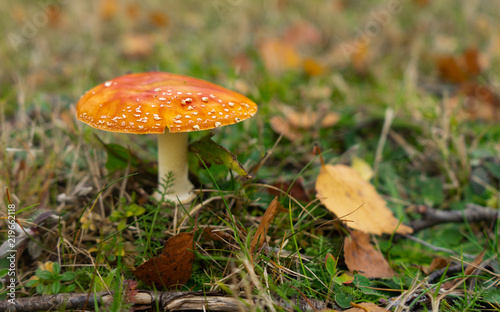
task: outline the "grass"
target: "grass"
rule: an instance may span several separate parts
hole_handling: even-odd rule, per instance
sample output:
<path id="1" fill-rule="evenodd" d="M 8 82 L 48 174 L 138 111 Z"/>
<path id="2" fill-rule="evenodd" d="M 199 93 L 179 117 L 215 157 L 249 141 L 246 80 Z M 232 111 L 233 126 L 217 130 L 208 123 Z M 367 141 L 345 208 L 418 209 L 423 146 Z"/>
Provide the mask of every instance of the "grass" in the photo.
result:
<path id="1" fill-rule="evenodd" d="M 357 45 L 388 4 L 381 1 L 362 3 L 335 1 L 190 1 L 165 3 L 104 0 L 92 3 L 60 1 L 0 3 L 0 11 L 8 12 L 0 22 L 5 38 L 0 44 L 0 183 L 0 197 L 7 208 L 7 187 L 18 212 L 16 218 L 23 227 L 31 229 L 31 237 L 21 243 L 17 268 L 17 297 L 36 295 L 36 287 L 26 287 L 26 282 L 36 274 L 37 263 L 60 263 L 61 272 L 75 272 L 75 292 L 122 289 L 125 280 L 134 279 L 131 269 L 159 252 L 166 239 L 177 233 L 195 230 L 196 254 L 192 278 L 180 290 L 216 290 L 262 299 L 249 308 L 253 310 L 277 310 L 275 295 L 292 302 L 292 296 L 321 300 L 344 310 L 352 303 L 377 302 L 413 292 L 429 299 L 428 308 L 439 305 L 441 311 L 498 309 L 498 238 L 497 223 L 442 224 L 414 235 L 432 246 L 446 248 L 449 252 L 438 251 L 406 238 L 385 236 L 372 238 L 398 274 L 389 280 L 369 280 L 356 273 L 352 284 L 336 284 L 324 263 L 329 252 L 338 260 L 338 271 L 348 271 L 341 252 L 346 230 L 314 197 L 314 185 L 320 166 L 313 149 L 320 145 L 327 163 L 348 163 L 355 155 L 379 170 L 372 181 L 397 217 L 407 222 L 420 216 L 407 208 L 419 204 L 439 209 L 463 209 L 468 202 L 500 209 L 499 169 L 500 131 L 498 121 L 470 120 L 450 112 L 447 104 L 458 85 L 441 79 L 435 60 L 440 55 L 458 56 L 468 48 L 477 47 L 483 64 L 481 74 L 470 79 L 497 91 L 499 57 L 497 49 L 498 5 L 492 1 L 470 2 L 440 1 L 420 6 L 424 1 L 401 2 L 402 11 L 391 16 L 369 40 L 368 48 L 347 58 L 341 44 Z M 205 79 L 246 94 L 259 105 L 259 112 L 252 120 L 218 130 L 212 140 L 232 151 L 247 170 L 257 165 L 268 151 L 273 151 L 251 180 L 240 178 L 222 165 L 202 164 L 197 155 L 189 155 L 193 182 L 207 190 L 202 197 L 206 204 L 194 213 L 200 199 L 188 206 L 165 209 L 149 199 L 156 186 L 156 140 L 154 136 L 135 136 L 94 130 L 76 120 L 74 105 L 80 96 L 94 85 L 126 73 L 152 70 L 172 72 Z M 268 191 L 279 181 L 301 182 L 310 193 L 309 200 L 292 200 L 285 188 L 278 197 L 287 213 L 279 213 L 269 231 L 269 247 L 281 252 L 252 254 L 249 244 L 265 210 L 275 196 Z M 271 128 L 271 118 L 284 115 L 284 104 L 298 111 L 320 111 L 325 108 L 340 115 L 339 123 L 327 128 L 316 126 L 301 131 L 297 140 L 282 138 Z M 484 249 L 488 271 L 452 273 L 440 284 L 427 284 L 425 270 L 436 257 L 450 260 L 452 255 L 468 263 Z M 288 51 L 290 59 L 269 60 L 263 50 L 267 44 L 298 42 Z M 378 159 L 376 155 L 388 108 L 396 113 Z M 467 279 L 454 292 L 443 297 L 445 283 L 453 279 Z M 203 233 L 208 227 L 224 234 L 225 242 L 208 239 Z M 311 58 L 322 71 L 316 76 L 300 59 Z M 124 155 L 125 161 L 111 157 L 110 148 Z M 114 302 L 113 310 L 123 309 L 123 300 Z M 191 143 L 207 133 L 190 134 Z M 8 233 L 3 226 L 0 237 L 7 239 Z M 5 258 L 0 260 L 0 267 L 9 266 Z M 404 302 L 398 301 L 396 310 L 401 310 Z M 149 289 L 141 281 L 139 289 Z"/>

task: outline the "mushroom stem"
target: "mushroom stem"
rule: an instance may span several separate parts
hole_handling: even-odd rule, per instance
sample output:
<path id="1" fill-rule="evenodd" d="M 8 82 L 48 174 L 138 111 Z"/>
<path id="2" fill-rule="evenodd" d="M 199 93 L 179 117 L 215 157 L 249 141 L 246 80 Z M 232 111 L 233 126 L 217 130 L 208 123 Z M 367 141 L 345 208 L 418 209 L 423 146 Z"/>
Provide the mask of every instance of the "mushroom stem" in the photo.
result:
<path id="1" fill-rule="evenodd" d="M 166 193 L 164 199 L 170 200 L 176 203 L 189 203 L 194 199 L 195 195 L 192 191 L 194 187 L 188 178 L 188 133 L 169 133 L 167 128 L 166 133 L 158 135 L 158 169 L 159 191 L 155 195 L 156 199 L 161 200 L 161 193 L 165 193 L 164 187 L 170 171 L 174 179 L 173 184 L 169 185 Z"/>

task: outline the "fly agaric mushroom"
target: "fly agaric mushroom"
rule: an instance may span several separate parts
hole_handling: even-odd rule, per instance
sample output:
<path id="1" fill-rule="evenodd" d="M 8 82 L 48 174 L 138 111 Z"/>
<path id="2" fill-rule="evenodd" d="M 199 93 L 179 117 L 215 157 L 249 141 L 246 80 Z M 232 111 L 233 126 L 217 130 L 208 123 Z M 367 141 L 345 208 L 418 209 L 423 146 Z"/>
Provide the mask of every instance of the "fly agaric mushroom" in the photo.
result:
<path id="1" fill-rule="evenodd" d="M 254 115 L 257 111 L 257 105 L 245 96 L 209 82 L 191 77 L 161 72 L 147 72 L 124 75 L 105 82 L 86 92 L 77 103 L 77 118 L 95 128 L 103 130 L 136 134 L 158 134 L 158 177 L 160 186 L 169 172 L 173 172 L 174 184 L 169 189 L 170 193 L 166 195 L 167 199 L 187 203 L 194 199 L 193 186 L 188 177 L 188 132 L 206 130 L 237 123 Z M 160 188 L 160 193 L 155 194 L 156 199 L 160 199 L 165 190 Z"/>

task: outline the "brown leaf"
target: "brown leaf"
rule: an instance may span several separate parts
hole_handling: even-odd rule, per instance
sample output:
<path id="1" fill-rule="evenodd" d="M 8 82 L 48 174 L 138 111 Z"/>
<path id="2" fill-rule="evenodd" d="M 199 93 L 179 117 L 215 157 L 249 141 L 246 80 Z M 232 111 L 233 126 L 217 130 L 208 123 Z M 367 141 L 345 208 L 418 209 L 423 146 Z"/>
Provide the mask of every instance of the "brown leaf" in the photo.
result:
<path id="1" fill-rule="evenodd" d="M 292 186 L 290 181 L 279 181 L 271 185 L 285 192 L 289 192 L 290 195 L 296 199 L 301 201 L 308 202 L 309 200 L 309 192 L 305 188 L 303 184 L 303 178 L 299 177 Z M 268 191 L 269 194 L 276 196 L 283 194 L 277 190 L 269 188 Z"/>
<path id="2" fill-rule="evenodd" d="M 263 42 L 259 47 L 260 55 L 263 61 L 266 68 L 270 73 L 277 74 L 281 73 L 287 70 L 298 68 L 301 62 L 301 58 L 297 51 L 295 47 L 288 43 L 284 40 L 271 39 Z"/>
<path id="3" fill-rule="evenodd" d="M 448 82 L 454 83 L 458 83 L 463 82 L 467 80 L 466 74 L 462 68 L 458 64 L 455 58 L 451 56 L 442 56 L 438 57 L 436 62 L 439 74 L 441 79 Z"/>
<path id="4" fill-rule="evenodd" d="M 215 241 L 223 241 L 227 243 L 229 242 L 233 242 L 234 241 L 234 237 L 226 232 L 220 231 L 217 230 L 209 227 L 208 227 L 203 230 L 203 231 L 206 237 Z"/>
<path id="5" fill-rule="evenodd" d="M 268 207 L 255 233 L 251 243 L 250 249 L 253 254 L 256 248 L 261 247 L 264 242 L 269 228 L 281 206 L 278 201 L 278 197 L 275 197 Z"/>
<path id="6" fill-rule="evenodd" d="M 436 63 L 440 78 L 445 81 L 452 83 L 460 83 L 469 81 L 481 73 L 481 68 L 479 58 L 479 51 L 475 48 L 469 48 L 462 54 L 457 56 L 449 55 L 444 55 L 436 57 Z"/>
<path id="7" fill-rule="evenodd" d="M 296 48 L 309 48 L 320 44 L 322 40 L 322 34 L 320 30 L 312 23 L 307 21 L 301 20 L 287 28 L 283 34 L 284 41 L 290 44 Z"/>
<path id="8" fill-rule="evenodd" d="M 134 275 L 139 279 L 150 285 L 154 284 L 158 289 L 162 288 L 166 288 L 180 284 L 185 284 L 192 274 L 192 267 L 194 259 L 193 244 L 194 235 L 191 233 L 181 233 L 168 239 L 164 246 L 162 254 L 156 257 L 150 259 L 135 269 Z"/>
<path id="9" fill-rule="evenodd" d="M 107 20 L 111 19 L 118 13 L 119 5 L 120 7 L 119 1 L 115 0 L 101 0 L 100 5 L 100 15 L 102 19 Z"/>
<path id="10" fill-rule="evenodd" d="M 447 266 L 450 262 L 450 260 L 442 257 L 437 257 L 435 258 L 434 258 L 428 268 L 424 268 L 423 271 L 425 274 L 429 274 L 435 271 L 443 268 Z"/>
<path id="11" fill-rule="evenodd" d="M 273 116 L 270 121 L 270 125 L 273 130 L 274 131 L 279 134 L 282 135 L 291 141 L 295 141 L 301 139 L 302 135 L 299 131 L 293 128 L 287 121 L 282 118 L 277 116 Z"/>
<path id="12" fill-rule="evenodd" d="M 121 50 L 123 55 L 128 58 L 143 58 L 151 55 L 153 52 L 154 43 L 155 43 L 154 37 L 148 34 L 134 33 L 127 33 L 122 37 L 121 44 Z"/>
<path id="13" fill-rule="evenodd" d="M 159 27 L 163 27 L 168 26 L 169 22 L 169 19 L 167 15 L 162 12 L 150 12 L 149 17 L 150 20 L 152 24 Z"/>
<path id="14" fill-rule="evenodd" d="M 369 278 L 390 278 L 395 274 L 381 253 L 372 246 L 369 240 L 369 235 L 359 231 L 351 231 L 350 236 L 345 237 L 344 244 L 344 253 L 346 265 L 351 272 L 357 271 L 360 274 Z"/>
<path id="15" fill-rule="evenodd" d="M 465 270 L 464 274 L 466 275 L 464 276 L 471 275 L 483 261 L 483 258 L 485 254 L 485 250 L 483 250 L 472 262 Z"/>
<path id="16" fill-rule="evenodd" d="M 298 128 L 309 129 L 316 125 L 319 121 L 322 128 L 330 127 L 336 124 L 340 118 L 339 114 L 332 112 L 319 113 L 314 111 L 308 112 L 298 112 L 287 106 L 283 106 L 282 110 L 285 115 L 287 120 L 292 127 Z"/>
<path id="17" fill-rule="evenodd" d="M 394 217 L 392 212 L 386 207 L 386 203 L 377 192 L 373 185 L 363 179 L 360 174 L 350 167 L 343 165 L 323 165 L 316 181 L 317 196 L 324 205 L 337 216 L 352 221 L 347 223 L 348 227 L 368 233 L 380 235 L 384 233 L 390 234 L 394 232 L 401 234 L 406 234 L 414 232 L 411 228 L 403 224 L 399 224 L 399 221 Z"/>
<path id="18" fill-rule="evenodd" d="M 368 302 L 366 303 L 361 303 L 357 304 L 353 303 L 350 304 L 354 307 L 344 311 L 345 312 L 391 312 L 388 310 L 378 306 L 373 303 Z"/>
<path id="19" fill-rule="evenodd" d="M 481 120 L 500 121 L 500 100 L 496 94 L 487 87 L 474 82 L 466 82 L 461 84 L 458 92 L 465 96 L 464 103 L 461 108 L 466 118 L 470 120 Z"/>

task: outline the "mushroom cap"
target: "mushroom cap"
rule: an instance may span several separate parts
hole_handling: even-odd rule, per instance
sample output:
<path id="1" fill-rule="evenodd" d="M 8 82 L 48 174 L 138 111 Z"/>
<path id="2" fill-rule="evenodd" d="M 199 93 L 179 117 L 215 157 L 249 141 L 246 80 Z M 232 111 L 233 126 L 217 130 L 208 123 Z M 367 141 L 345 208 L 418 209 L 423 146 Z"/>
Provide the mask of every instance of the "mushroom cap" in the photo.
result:
<path id="1" fill-rule="evenodd" d="M 257 111 L 257 105 L 245 96 L 204 80 L 176 74 L 161 72 L 146 72 L 129 74 L 107 81 L 86 92 L 77 103 L 77 118 L 91 126 L 102 130 L 140 134 L 157 133 L 164 133 L 167 127 L 170 133 L 206 130 L 236 123 L 253 116 Z"/>

